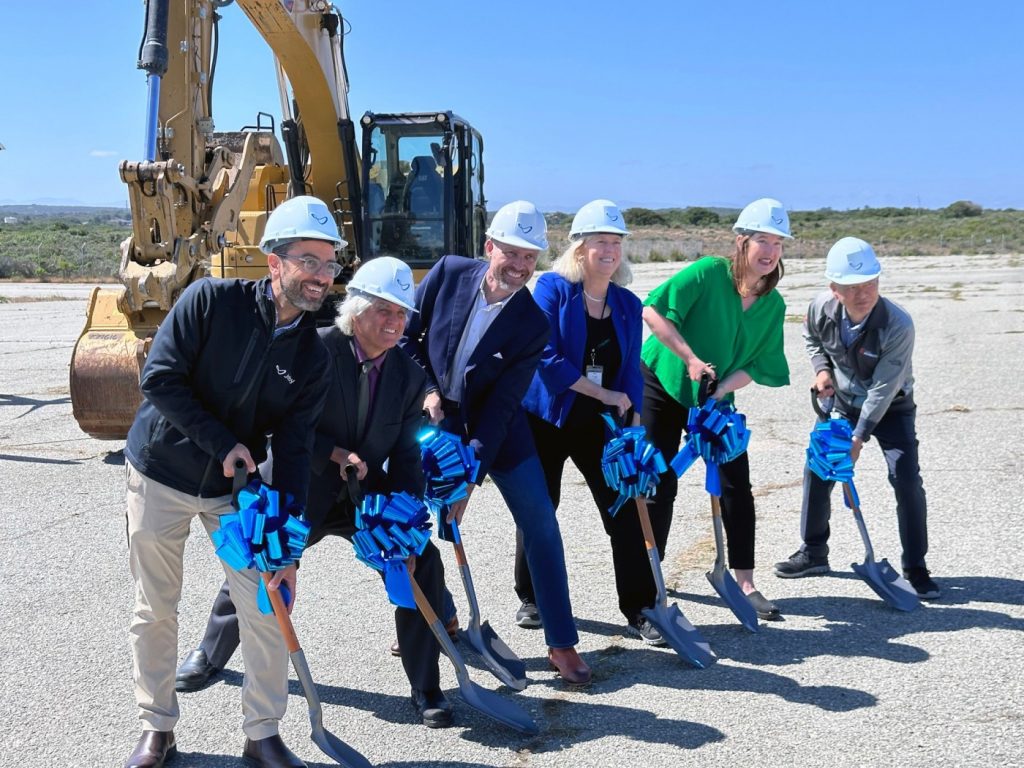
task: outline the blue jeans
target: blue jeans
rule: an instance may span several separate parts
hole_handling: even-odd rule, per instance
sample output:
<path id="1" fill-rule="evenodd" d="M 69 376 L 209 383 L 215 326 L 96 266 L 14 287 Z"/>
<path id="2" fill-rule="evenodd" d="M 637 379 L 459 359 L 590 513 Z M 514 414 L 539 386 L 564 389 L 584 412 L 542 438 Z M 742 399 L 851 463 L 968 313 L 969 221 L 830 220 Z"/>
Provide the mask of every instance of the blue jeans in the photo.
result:
<path id="1" fill-rule="evenodd" d="M 928 549 L 926 497 L 920 473 L 915 423 L 917 409 L 912 403 L 907 407 L 889 410 L 879 422 L 872 436 L 877 440 L 883 452 L 888 468 L 888 479 L 895 492 L 897 517 L 902 548 L 902 566 L 904 570 L 916 567 L 925 567 L 925 557 Z M 825 482 L 805 467 L 801 519 L 801 536 L 804 543 L 802 549 L 814 557 L 824 557 L 828 555 L 829 521 L 831 509 L 830 496 L 834 483 Z M 856 414 L 845 415 L 851 422 L 856 423 Z"/>

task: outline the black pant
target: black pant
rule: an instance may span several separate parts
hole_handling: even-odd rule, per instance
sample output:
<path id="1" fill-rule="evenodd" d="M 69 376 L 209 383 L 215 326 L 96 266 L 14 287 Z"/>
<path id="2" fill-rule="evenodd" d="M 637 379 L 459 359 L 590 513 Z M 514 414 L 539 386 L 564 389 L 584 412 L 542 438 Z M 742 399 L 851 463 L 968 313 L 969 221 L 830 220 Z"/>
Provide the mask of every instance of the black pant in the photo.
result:
<path id="1" fill-rule="evenodd" d="M 722 519 L 727 541 L 728 565 L 734 569 L 753 569 L 755 548 L 755 508 L 749 476 L 748 454 L 744 453 L 732 461 L 718 466 L 722 491 L 721 500 Z M 641 420 L 647 430 L 648 439 L 661 451 L 668 464 L 677 454 L 689 411 L 668 394 L 657 378 L 646 365 L 641 364 L 645 385 Z M 678 487 L 678 479 L 672 469 L 661 475 L 654 498 L 649 504 L 656 543 L 663 561 Z M 699 462 L 690 471 L 702 471 Z"/>
<path id="2" fill-rule="evenodd" d="M 653 606 L 656 596 L 656 589 L 650 568 L 635 502 L 631 500 L 622 506 L 614 517 L 607 512 L 619 495 L 606 485 L 601 469 L 601 457 L 606 438 L 605 426 L 599 416 L 585 422 L 560 428 L 529 413 L 528 418 L 550 497 L 555 508 L 559 505 L 562 473 L 566 459 L 571 459 L 584 478 L 600 513 L 600 518 L 611 543 L 616 586 L 620 610 L 629 621 L 637 617 L 643 608 Z M 521 532 L 517 531 L 515 586 L 520 599 L 535 602 L 532 580 L 527 562 Z"/>
<path id="3" fill-rule="evenodd" d="M 902 548 L 902 568 L 926 567 L 925 558 L 928 548 L 926 495 L 920 473 L 916 432 L 916 408 L 912 401 L 897 408 L 890 408 L 879 422 L 873 434 L 883 452 L 888 468 L 888 479 L 895 492 L 897 517 Z M 803 549 L 816 558 L 828 556 L 829 521 L 831 510 L 830 497 L 834 484 L 823 480 L 805 467 L 801 521 L 801 535 L 804 542 Z M 858 413 L 842 414 L 856 424 Z"/>
<path id="4" fill-rule="evenodd" d="M 438 665 L 440 646 L 418 609 L 395 608 L 395 622 L 403 666 L 412 687 L 421 690 L 439 689 L 439 670 Z M 239 645 L 239 629 L 234 605 L 225 581 L 215 600 L 200 647 L 205 651 L 210 663 L 217 668 L 224 668 Z M 414 577 L 436 613 L 441 616 L 444 600 L 444 573 L 443 562 L 436 547 L 430 542 L 416 560 Z M 338 535 L 350 541 L 355 531 L 350 512 L 351 508 L 346 502 L 347 509 L 335 508 L 334 514 L 311 530 L 307 549 L 329 535 Z"/>

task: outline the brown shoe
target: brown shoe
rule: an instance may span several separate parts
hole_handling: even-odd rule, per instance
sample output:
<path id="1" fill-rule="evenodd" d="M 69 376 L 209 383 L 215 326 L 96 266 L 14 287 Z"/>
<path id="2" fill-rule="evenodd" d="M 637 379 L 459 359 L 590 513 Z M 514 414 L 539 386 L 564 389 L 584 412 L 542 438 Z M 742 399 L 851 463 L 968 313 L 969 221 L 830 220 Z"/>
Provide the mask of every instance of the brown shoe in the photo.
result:
<path id="1" fill-rule="evenodd" d="M 177 753 L 173 731 L 166 732 L 150 730 L 145 730 L 142 734 L 134 750 L 126 761 L 124 768 L 160 768 Z"/>
<path id="2" fill-rule="evenodd" d="M 574 647 L 566 648 L 548 648 L 548 655 L 549 666 L 569 685 L 581 686 L 589 684 L 592 678 L 591 671 L 587 664 L 581 658 Z"/>
<path id="3" fill-rule="evenodd" d="M 259 740 L 246 739 L 242 755 L 244 763 L 255 768 L 307 768 L 306 763 L 296 756 L 284 743 L 280 736 L 275 735 Z"/>
<path id="4" fill-rule="evenodd" d="M 459 628 L 459 622 L 456 614 L 446 626 L 446 632 L 452 640 L 456 639 Z M 389 648 L 390 654 L 396 657 L 401 657 L 401 652 L 399 643 L 396 639 Z"/>

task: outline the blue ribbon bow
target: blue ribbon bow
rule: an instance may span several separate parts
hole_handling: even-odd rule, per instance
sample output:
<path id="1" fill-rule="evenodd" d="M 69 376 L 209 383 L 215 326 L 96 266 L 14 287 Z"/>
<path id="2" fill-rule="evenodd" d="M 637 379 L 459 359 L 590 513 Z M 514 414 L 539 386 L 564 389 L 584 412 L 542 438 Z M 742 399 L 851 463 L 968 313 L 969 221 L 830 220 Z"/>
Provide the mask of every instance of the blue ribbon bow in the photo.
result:
<path id="1" fill-rule="evenodd" d="M 706 464 L 705 487 L 708 493 L 715 496 L 722 495 L 718 467 L 735 459 L 748 449 L 750 433 L 746 426 L 745 416 L 737 411 L 731 403 L 709 399 L 700 407 L 691 407 L 688 414 L 687 433 L 683 446 L 669 464 L 677 476 L 682 476 L 700 457 Z"/>
<path id="2" fill-rule="evenodd" d="M 464 444 L 455 434 L 436 429 L 430 429 L 423 432 L 418 438 L 421 445 L 422 464 L 425 477 L 425 502 L 438 519 L 438 535 L 442 540 L 453 541 L 452 527 L 444 522 L 452 505 L 468 496 L 468 484 L 476 482 L 480 465 L 472 446 Z"/>
<path id="3" fill-rule="evenodd" d="M 301 507 L 295 504 L 291 496 L 286 494 L 284 508 L 281 508 L 279 492 L 264 485 L 252 483 L 238 494 L 238 511 L 219 517 L 220 528 L 211 534 L 217 555 L 229 566 L 238 572 L 251 567 L 261 572 L 273 572 L 291 565 L 299 560 L 305 548 L 311 526 L 301 518 Z M 261 613 L 270 614 L 273 610 L 262 578 L 258 586 L 257 604 Z M 280 589 L 286 606 L 291 602 L 291 594 L 283 582 Z"/>
<path id="4" fill-rule="evenodd" d="M 620 495 L 608 511 L 613 518 L 629 499 L 641 495 L 648 497 L 653 496 L 661 473 L 668 469 L 662 454 L 646 437 L 646 430 L 643 426 L 620 427 L 609 414 L 603 412 L 602 416 L 612 434 L 602 453 L 601 468 L 606 484 Z"/>
<path id="5" fill-rule="evenodd" d="M 415 609 L 416 605 L 409 581 L 406 561 L 410 556 L 421 554 L 429 541 L 431 524 L 429 511 L 423 501 L 406 492 L 397 492 L 390 495 L 377 494 L 367 495 L 355 513 L 356 533 L 351 537 L 356 557 L 369 566 L 384 573 L 386 590 L 391 603 L 400 607 Z"/>
<path id="6" fill-rule="evenodd" d="M 854 465 L 851 454 L 853 432 L 850 422 L 843 418 L 831 418 L 827 421 L 818 423 L 811 432 L 809 445 L 806 451 L 808 468 L 824 481 L 845 483 L 848 487 L 854 504 L 859 504 L 859 499 L 853 482 L 854 472 Z M 844 495 L 844 503 L 850 507 L 850 500 Z"/>

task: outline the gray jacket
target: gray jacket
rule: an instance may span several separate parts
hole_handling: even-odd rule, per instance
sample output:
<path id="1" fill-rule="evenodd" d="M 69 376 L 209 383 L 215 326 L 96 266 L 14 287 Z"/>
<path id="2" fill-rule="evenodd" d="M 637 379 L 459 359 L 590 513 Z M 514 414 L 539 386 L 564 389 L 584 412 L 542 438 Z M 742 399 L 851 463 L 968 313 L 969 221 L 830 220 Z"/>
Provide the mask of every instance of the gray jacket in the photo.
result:
<path id="1" fill-rule="evenodd" d="M 823 370 L 829 370 L 835 383 L 837 406 L 840 411 L 855 421 L 854 434 L 864 440 L 869 438 L 880 420 L 890 408 L 913 408 L 912 356 L 915 336 L 913 322 L 906 310 L 882 296 L 866 320 L 859 336 L 849 349 L 843 344 L 840 332 L 843 307 L 829 290 L 818 294 L 810 304 L 803 326 L 804 345 L 816 374 Z"/>

